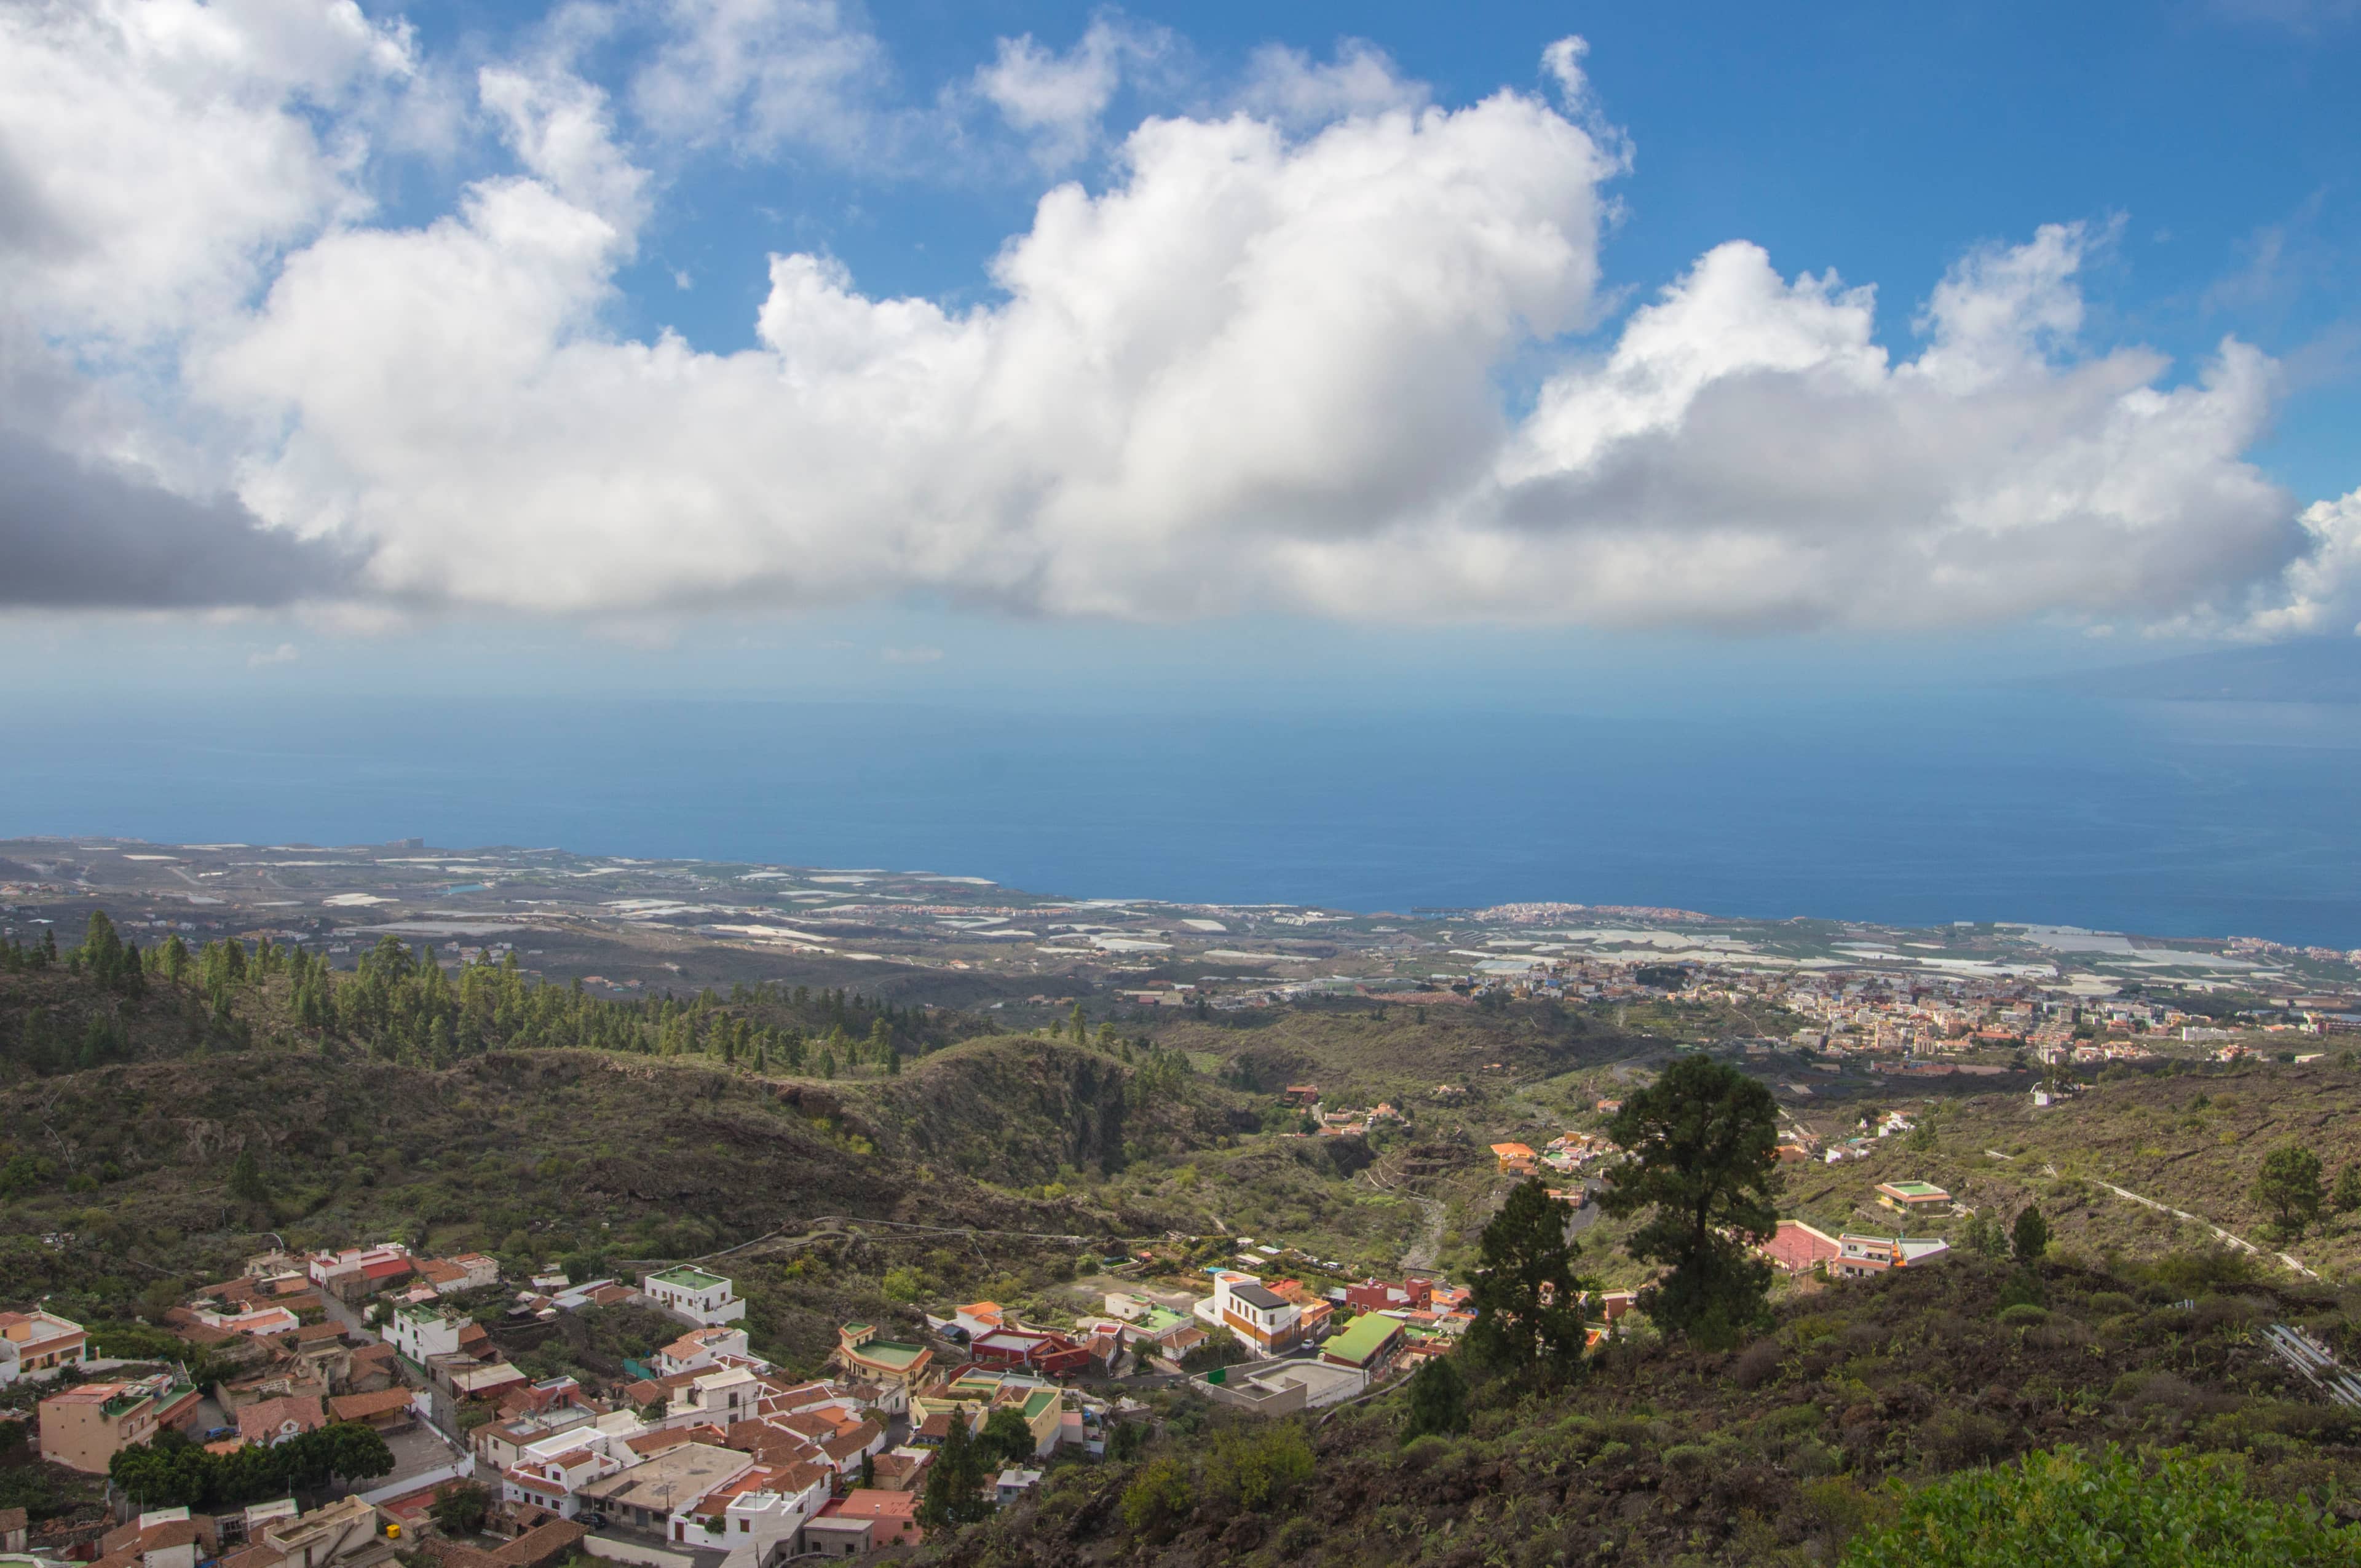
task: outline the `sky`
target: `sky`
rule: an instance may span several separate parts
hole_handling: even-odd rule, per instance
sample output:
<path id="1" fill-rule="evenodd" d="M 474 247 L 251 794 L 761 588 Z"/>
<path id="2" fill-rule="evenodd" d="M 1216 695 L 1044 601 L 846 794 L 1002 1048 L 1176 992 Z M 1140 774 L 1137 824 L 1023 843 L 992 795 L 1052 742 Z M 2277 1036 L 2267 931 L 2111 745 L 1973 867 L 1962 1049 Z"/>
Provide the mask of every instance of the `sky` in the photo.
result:
<path id="1" fill-rule="evenodd" d="M 2361 6 L 2345 0 L 2191 0 L 2070 6 L 1082 5 L 661 0 L 515 5 L 255 0 L 64 0 L 0 7 L 0 654 L 90 693 L 311 692 L 489 679 L 544 693 L 1088 694 L 1374 700 L 1554 682 L 1661 684 L 1671 701 L 1797 681 L 1942 685 L 2361 630 Z"/>

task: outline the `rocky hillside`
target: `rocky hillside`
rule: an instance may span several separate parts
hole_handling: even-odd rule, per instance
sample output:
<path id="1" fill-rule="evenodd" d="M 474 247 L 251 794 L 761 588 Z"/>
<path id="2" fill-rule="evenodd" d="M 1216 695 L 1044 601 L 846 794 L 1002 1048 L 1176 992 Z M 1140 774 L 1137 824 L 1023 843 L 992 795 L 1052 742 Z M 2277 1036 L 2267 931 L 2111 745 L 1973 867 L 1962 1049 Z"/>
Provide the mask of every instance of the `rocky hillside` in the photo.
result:
<path id="1" fill-rule="evenodd" d="M 1594 1358 L 1587 1381 L 1556 1394 L 1496 1383 L 1477 1389 L 1471 1431 L 1400 1442 L 1405 1404 L 1399 1393 L 1340 1410 L 1327 1422 L 1275 1438 L 1280 1427 L 1183 1404 L 1137 1464 L 1062 1471 L 1037 1499 L 939 1549 L 939 1561 L 978 1568 L 1068 1568 L 1113 1563 L 1504 1564 L 1809 1564 L 1830 1563 L 1862 1527 L 1892 1516 L 1909 1491 L 1942 1476 L 2059 1445 L 2158 1444 L 2232 1456 L 2263 1497 L 2361 1518 L 2361 1416 L 2310 1398 L 2260 1347 L 2257 1330 L 2273 1321 L 2301 1322 L 2349 1353 L 2356 1338 L 2351 1301 L 2329 1290 L 2249 1279 L 2221 1258 L 2185 1260 L 2191 1270 L 2124 1274 L 2051 1266 L 2040 1285 L 2048 1305 L 2004 1305 L 2005 1270 L 1971 1257 L 1869 1283 L 1837 1287 L 1784 1307 L 1775 1332 L 1729 1355 L 1619 1344 Z M 1292 1464 L 1280 1449 L 1309 1440 Z"/>

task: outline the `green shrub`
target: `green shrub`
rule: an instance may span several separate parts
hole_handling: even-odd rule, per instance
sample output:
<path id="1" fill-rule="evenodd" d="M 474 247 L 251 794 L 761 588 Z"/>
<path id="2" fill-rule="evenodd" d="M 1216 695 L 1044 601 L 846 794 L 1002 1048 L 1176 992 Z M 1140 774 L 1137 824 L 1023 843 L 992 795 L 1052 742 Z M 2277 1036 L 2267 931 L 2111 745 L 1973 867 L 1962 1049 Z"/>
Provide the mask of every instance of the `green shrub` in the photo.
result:
<path id="1" fill-rule="evenodd" d="M 1279 1422 L 1251 1432 L 1230 1431 L 1219 1438 L 1206 1465 L 1206 1483 L 1212 1493 L 1237 1507 L 1253 1511 L 1286 1504 L 1311 1479 L 1314 1466 L 1312 1449 L 1301 1428 L 1291 1422 Z"/>
<path id="2" fill-rule="evenodd" d="M 2045 1308 L 2028 1302 L 2018 1302 L 2004 1307 L 1999 1313 L 1999 1321 L 2004 1326 L 2027 1327 L 2047 1323 L 2050 1315 Z"/>
<path id="3" fill-rule="evenodd" d="M 1126 1527 L 1136 1536 L 1158 1533 L 1186 1517 L 1195 1505 L 1195 1489 L 1187 1462 L 1169 1455 L 1150 1461 L 1137 1472 L 1124 1491 L 1120 1507 Z"/>
<path id="4" fill-rule="evenodd" d="M 1443 1438 L 1430 1434 L 1411 1439 L 1403 1447 L 1399 1460 L 1403 1467 L 1414 1472 L 1428 1469 L 1451 1452 L 1452 1444 Z"/>
<path id="5" fill-rule="evenodd" d="M 1796 1509 L 1811 1526 L 1840 1548 L 1875 1517 L 1880 1500 L 1869 1496 L 1850 1477 L 1830 1475 L 1805 1482 L 1797 1490 Z"/>
<path id="6" fill-rule="evenodd" d="M 2022 1565 L 2104 1563 L 2122 1568 L 2323 1568 L 2332 1564 L 2361 1564 L 2361 1530 L 2333 1526 L 2307 1503 L 2283 1505 L 2248 1493 L 2242 1466 L 2221 1455 L 2192 1456 L 2175 1449 L 2144 1458 L 2110 1446 L 2092 1457 L 2070 1448 L 2028 1455 L 2019 1464 L 1953 1475 L 1911 1496 L 1895 1523 L 1857 1534 L 1841 1561 L 1850 1568 L 1888 1568 L 1904 1562 L 1915 1568 L 2018 1568 Z"/>

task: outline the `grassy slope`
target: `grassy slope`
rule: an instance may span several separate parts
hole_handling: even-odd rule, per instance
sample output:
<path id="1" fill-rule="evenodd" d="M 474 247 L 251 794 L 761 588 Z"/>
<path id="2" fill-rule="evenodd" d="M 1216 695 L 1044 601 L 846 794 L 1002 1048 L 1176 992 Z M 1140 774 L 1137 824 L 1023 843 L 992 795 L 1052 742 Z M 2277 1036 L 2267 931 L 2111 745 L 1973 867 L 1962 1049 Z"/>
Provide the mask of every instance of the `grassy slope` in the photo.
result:
<path id="1" fill-rule="evenodd" d="M 2025 1094 L 1994 1094 L 1946 1102 L 1936 1115 L 1936 1148 L 1916 1152 L 1901 1138 L 1882 1140 L 1873 1157 L 1859 1163 L 1790 1170 L 1786 1207 L 1825 1223 L 1893 1228 L 1893 1216 L 1874 1208 L 1871 1191 L 1878 1181 L 1922 1178 L 1944 1185 L 1964 1202 L 2006 1217 L 2031 1201 L 2050 1217 L 2060 1247 L 2095 1256 L 2113 1251 L 2133 1255 L 2212 1243 L 2210 1232 L 2124 1200 L 2092 1184 L 2095 1178 L 2202 1217 L 2259 1245 L 2271 1245 L 2270 1216 L 2257 1205 L 2250 1190 L 2264 1156 L 2284 1140 L 2302 1141 L 2320 1154 L 2330 1177 L 2361 1156 L 2361 1073 L 2324 1064 L 2258 1064 L 2187 1073 L 2114 1076 L 2059 1106 L 2037 1111 Z M 2361 1269 L 2361 1215 L 2329 1216 L 2302 1238 L 2278 1244 L 2330 1279 L 2346 1278 Z M 1913 1222 L 1915 1233 L 1957 1232 L 1960 1222 Z"/>

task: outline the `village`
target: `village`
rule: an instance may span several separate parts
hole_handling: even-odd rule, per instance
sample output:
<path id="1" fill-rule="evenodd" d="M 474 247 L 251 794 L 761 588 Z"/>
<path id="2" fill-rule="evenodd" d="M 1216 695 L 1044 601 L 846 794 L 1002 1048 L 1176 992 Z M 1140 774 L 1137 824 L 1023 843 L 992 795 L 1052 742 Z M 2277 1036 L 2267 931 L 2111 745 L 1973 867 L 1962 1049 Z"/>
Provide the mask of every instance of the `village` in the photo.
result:
<path id="1" fill-rule="evenodd" d="M 732 1279 L 690 1263 L 621 1278 L 568 1279 L 558 1266 L 508 1282 L 488 1255 L 423 1256 L 395 1242 L 305 1255 L 267 1251 L 165 1313 L 165 1326 L 189 1351 L 183 1361 L 126 1363 L 102 1356 L 82 1326 L 47 1311 L 0 1314 L 0 1383 L 59 1381 L 35 1407 L 32 1436 L 43 1459 L 93 1476 L 106 1475 L 117 1454 L 173 1431 L 216 1455 L 286 1443 L 345 1422 L 364 1425 L 386 1440 L 394 1469 L 306 1512 L 290 1497 L 224 1514 L 157 1507 L 111 1486 L 115 1526 L 28 1538 L 24 1514 L 0 1514 L 0 1542 L 41 1563 L 90 1562 L 97 1568 L 367 1568 L 422 1550 L 445 1568 L 539 1568 L 584 1555 L 653 1568 L 763 1568 L 801 1555 L 853 1556 L 917 1542 L 928 1473 L 957 1426 L 990 1458 L 979 1498 L 1002 1507 L 1034 1488 L 1055 1459 L 1101 1456 L 1150 1410 L 1137 1396 L 1160 1389 L 1262 1415 L 1282 1415 L 1358 1398 L 1448 1350 L 1471 1321 L 1467 1290 L 1422 1275 L 1313 1289 L 1286 1273 L 1294 1251 L 1237 1236 L 1226 1260 L 1192 1268 L 1188 1237 L 1115 1261 L 1137 1281 L 1049 1327 L 987 1299 L 913 1313 L 907 1323 L 844 1322 L 824 1377 L 788 1376 L 752 1349 Z M 621 1305 L 663 1313 L 680 1332 L 603 1387 L 570 1376 L 531 1378 L 501 1352 L 496 1328 Z M 437 1505 L 466 1486 L 488 1494 L 482 1525 L 461 1538 L 436 1525 Z M 1593 1305 L 1602 1334 L 1631 1300 L 1620 1291 Z"/>
<path id="2" fill-rule="evenodd" d="M 510 1281 L 489 1255 L 423 1256 L 395 1242 L 302 1255 L 273 1249 L 164 1313 L 186 1361 L 126 1366 L 100 1357 L 82 1327 L 46 1310 L 0 1315 L 0 1382 L 62 1380 L 36 1408 L 41 1457 L 91 1475 L 106 1475 L 117 1453 L 173 1431 L 218 1455 L 288 1442 L 342 1422 L 366 1426 L 387 1440 L 393 1471 L 307 1512 L 287 1497 L 222 1516 L 156 1508 L 117 1492 L 114 1530 L 33 1548 L 103 1568 L 328 1568 L 423 1550 L 445 1568 L 541 1568 L 579 1554 L 655 1568 L 766 1568 L 797 1555 L 852 1556 L 917 1542 L 928 1474 L 956 1430 L 991 1457 L 978 1494 L 996 1507 L 1026 1495 L 1059 1459 L 1100 1457 L 1153 1413 L 1142 1395 L 1176 1392 L 1256 1415 L 1279 1416 L 1355 1401 L 1450 1350 L 1473 1321 L 1469 1290 L 1429 1271 L 1318 1287 L 1335 1264 L 1267 1240 L 1176 1236 L 1107 1262 L 1125 1283 L 1071 1312 L 1033 1316 L 986 1299 L 913 1311 L 904 1322 L 845 1321 L 822 1377 L 789 1376 L 752 1348 L 733 1280 L 696 1263 L 577 1281 L 556 1265 Z M 1795 1289 L 1927 1265 L 1949 1250 L 1944 1239 L 1907 1235 L 1913 1218 L 1958 1212 L 1950 1193 L 1926 1181 L 1888 1180 L 1873 1190 L 1893 1230 L 1830 1232 L 1787 1218 L 1755 1250 Z M 572 1376 L 533 1378 L 501 1351 L 500 1329 L 619 1306 L 659 1312 L 680 1332 L 598 1387 Z M 1490 1146 L 1499 1178 L 1541 1180 L 1578 1214 L 1624 1152 L 1602 1131 L 1569 1130 L 1538 1148 L 1510 1141 Z M 1915 1125 L 1899 1111 L 1864 1119 L 1859 1136 L 1831 1143 L 1791 1125 L 1779 1162 L 1841 1163 Z M 1366 1127 L 1389 1109 L 1324 1110 L 1316 1085 L 1294 1084 L 1283 1098 L 1314 1136 Z M 483 1523 L 462 1538 L 437 1527 L 437 1506 L 460 1486 L 485 1489 Z M 1591 1341 L 1614 1334 L 1636 1296 L 1627 1288 L 1583 1297 Z"/>

